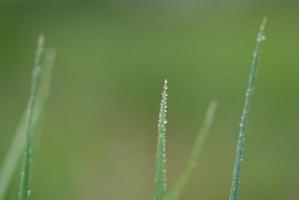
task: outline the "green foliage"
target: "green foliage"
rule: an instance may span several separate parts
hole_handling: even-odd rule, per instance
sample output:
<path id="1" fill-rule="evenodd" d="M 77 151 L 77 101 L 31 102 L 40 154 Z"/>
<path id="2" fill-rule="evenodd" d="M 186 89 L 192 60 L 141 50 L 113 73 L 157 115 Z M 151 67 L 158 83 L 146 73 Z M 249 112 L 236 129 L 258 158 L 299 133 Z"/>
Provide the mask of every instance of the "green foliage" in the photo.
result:
<path id="1" fill-rule="evenodd" d="M 18 200 L 29 200 L 31 191 L 30 185 L 32 162 L 32 153 L 35 139 L 37 132 L 38 125 L 42 117 L 45 103 L 49 93 L 49 85 L 51 77 L 51 73 L 56 53 L 52 50 L 44 51 L 44 36 L 41 35 L 38 40 L 37 48 L 33 67 L 31 91 L 29 100 L 26 111 L 17 130 L 0 172 L 0 200 L 4 200 L 8 189 L 11 184 L 13 175 L 16 171 L 18 161 L 22 158 L 19 185 Z M 165 80 L 163 89 L 158 122 L 158 132 L 156 152 L 155 192 L 154 200 L 177 200 L 181 198 L 182 193 L 188 182 L 194 170 L 198 166 L 203 147 L 213 122 L 217 106 L 217 102 L 214 101 L 210 103 L 202 126 L 196 139 L 187 164 L 183 172 L 170 192 L 166 196 L 167 188 L 166 165 L 166 135 L 167 113 L 168 82 Z M 264 19 L 261 26 L 258 34 L 256 47 L 254 52 L 251 70 L 241 119 L 239 135 L 236 151 L 236 158 L 234 166 L 232 182 L 229 200 L 238 200 L 238 196 L 240 180 L 241 163 L 243 159 L 245 139 L 248 123 L 250 104 L 255 85 L 262 44 L 265 39 L 264 31 L 266 23 L 266 19 Z"/>
<path id="2" fill-rule="evenodd" d="M 183 172 L 179 178 L 171 192 L 167 197 L 166 199 L 169 200 L 176 200 L 180 198 L 182 193 L 188 182 L 194 170 L 198 165 L 202 150 L 207 137 L 209 133 L 214 120 L 214 117 L 218 103 L 216 101 L 212 101 L 209 105 L 206 114 L 202 127 L 201 127 L 196 139 L 190 155 L 189 160 Z"/>
<path id="3" fill-rule="evenodd" d="M 168 93 L 167 95 L 168 84 L 167 80 L 165 80 L 162 94 L 162 98 L 160 108 L 158 124 L 158 137 L 157 141 L 156 158 L 156 166 L 155 187 L 155 200 L 162 200 L 164 197 L 166 190 L 167 186 L 166 179 L 166 129 L 167 119 L 166 115 L 167 111 L 167 99 Z"/>
<path id="4" fill-rule="evenodd" d="M 234 165 L 232 182 L 230 194 L 229 200 L 236 200 L 238 199 L 238 195 L 240 184 L 240 179 L 241 163 L 243 159 L 244 150 L 244 146 L 248 122 L 250 106 L 251 97 L 252 97 L 256 82 L 258 64 L 260 57 L 261 52 L 262 44 L 265 39 L 265 33 L 264 33 L 266 22 L 266 18 L 264 18 L 262 23 L 260 27 L 260 30 L 257 37 L 257 42 L 256 47 L 253 54 L 253 58 L 252 65 L 247 88 L 245 96 L 245 100 L 241 119 L 240 126 L 239 135 L 236 150 L 236 157 Z"/>
<path id="5" fill-rule="evenodd" d="M 31 102 L 33 97 L 35 98 L 34 105 L 32 102 L 28 104 L 27 111 L 23 116 L 21 121 L 17 129 L 14 137 L 8 151 L 1 168 L 0 173 L 0 200 L 4 200 L 6 196 L 8 190 L 11 184 L 13 176 L 15 173 L 17 168 L 17 164 L 24 150 L 25 141 L 27 136 L 28 126 L 31 126 L 32 131 L 36 131 L 41 120 L 43 113 L 44 109 L 44 105 L 48 97 L 49 93 L 49 87 L 51 76 L 51 72 L 53 67 L 55 56 L 55 51 L 50 49 L 45 51 L 41 72 L 39 72 L 40 80 L 36 73 L 32 79 L 32 88 L 30 100 Z M 39 40 L 38 48 L 36 54 L 36 59 L 34 65 L 34 70 L 40 70 L 40 66 L 41 58 L 43 50 L 43 36 Z M 29 116 L 32 119 L 29 125 Z M 34 88 L 36 94 L 32 94 L 33 92 Z"/>
<path id="6" fill-rule="evenodd" d="M 166 195 L 167 186 L 166 169 L 166 129 L 167 119 L 166 115 L 167 111 L 167 100 L 168 92 L 167 94 L 168 84 L 167 80 L 165 80 L 162 94 L 162 98 L 160 108 L 158 124 L 158 134 L 156 154 L 156 173 L 155 182 L 156 186 L 155 191 L 155 200 L 161 200 L 165 199 L 170 200 L 176 200 L 180 198 L 182 192 L 191 176 L 191 175 L 194 170 L 198 165 L 201 152 L 214 119 L 214 117 L 217 106 L 218 103 L 214 101 L 210 103 L 202 126 L 200 130 L 200 133 L 197 137 L 194 145 L 191 152 L 190 156 L 189 161 L 184 171 L 178 180 L 175 186 L 170 194 Z"/>
<path id="7" fill-rule="evenodd" d="M 42 71 L 40 73 L 40 79 L 38 82 L 38 78 L 35 74 L 32 80 L 32 87 L 36 89 L 35 101 L 35 105 L 28 105 L 27 112 L 23 116 L 21 121 L 17 129 L 14 137 L 10 146 L 7 154 L 2 165 L 0 172 L 0 200 L 4 200 L 6 196 L 7 191 L 11 184 L 13 176 L 17 168 L 17 164 L 22 154 L 24 147 L 26 136 L 26 131 L 28 131 L 28 125 L 29 127 L 28 118 L 28 110 L 31 109 L 31 119 L 32 117 L 31 126 L 32 130 L 36 130 L 42 118 L 43 113 L 44 109 L 44 105 L 48 97 L 49 93 L 49 86 L 51 78 L 51 74 L 55 58 L 55 51 L 48 48 L 45 52 Z M 35 71 L 40 62 L 43 45 L 43 38 L 40 38 L 39 43 L 38 51 L 36 56 L 39 57 L 34 64 Z"/>
<path id="8" fill-rule="evenodd" d="M 37 91 L 38 87 L 38 82 L 40 77 L 41 69 L 41 61 L 44 49 L 44 38 L 45 37 L 41 36 L 38 41 L 35 60 L 34 63 L 32 77 L 32 81 L 31 94 L 26 112 L 25 117 L 26 130 L 25 135 L 26 133 L 25 143 L 23 151 L 22 163 L 20 181 L 19 191 L 18 196 L 18 200 L 25 200 L 29 199 L 31 191 L 30 188 L 30 179 L 32 160 L 32 152 L 34 133 L 35 135 L 33 124 L 33 110 L 36 100 Z"/>

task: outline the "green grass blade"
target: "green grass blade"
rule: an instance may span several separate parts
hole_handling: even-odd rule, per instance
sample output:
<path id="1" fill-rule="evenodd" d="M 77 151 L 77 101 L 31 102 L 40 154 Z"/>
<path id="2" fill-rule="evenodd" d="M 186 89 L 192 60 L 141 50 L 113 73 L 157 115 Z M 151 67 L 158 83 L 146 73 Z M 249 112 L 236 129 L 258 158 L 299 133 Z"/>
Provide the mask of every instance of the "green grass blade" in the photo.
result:
<path id="1" fill-rule="evenodd" d="M 26 124 L 26 115 L 24 115 L 17 129 L 13 139 L 0 170 L 0 200 L 4 200 L 6 196 L 8 190 L 12 181 L 12 178 L 16 170 L 18 162 L 22 154 L 22 151 L 24 147 L 26 132 L 28 124 Z M 33 119 L 32 126 L 36 129 L 42 117 L 42 114 L 44 110 L 44 106 L 49 94 L 49 88 L 51 76 L 51 72 L 54 64 L 55 56 L 55 50 L 46 50 L 45 55 L 40 83 L 39 81 L 38 86 L 38 90 L 36 96 L 36 103 L 33 109 Z"/>
<path id="2" fill-rule="evenodd" d="M 189 160 L 185 168 L 185 169 L 179 178 L 174 187 L 169 195 L 168 194 L 166 200 L 176 200 L 180 198 L 182 193 L 188 182 L 194 170 L 198 165 L 202 150 L 207 137 L 210 131 L 210 129 L 213 123 L 216 110 L 218 104 L 216 101 L 212 101 L 209 105 L 206 114 L 202 127 L 200 129 L 199 134 L 198 134 L 190 154 Z"/>
<path id="3" fill-rule="evenodd" d="M 27 117 L 26 112 L 23 116 L 14 136 L 12 142 L 6 155 L 0 170 L 0 200 L 4 200 L 6 196 L 8 190 L 12 181 L 12 178 L 17 168 L 17 164 L 23 152 L 26 135 L 26 132 L 28 128 Z M 53 67 L 55 57 L 55 53 L 52 49 L 45 52 L 45 56 L 43 64 L 43 69 L 41 75 L 40 82 L 38 82 L 38 87 L 37 91 L 35 104 L 32 109 L 32 125 L 33 129 L 36 129 L 42 117 L 42 114 L 45 106 L 44 105 L 46 101 L 49 94 L 49 84 L 51 76 L 51 72 Z"/>
<path id="4" fill-rule="evenodd" d="M 24 129 L 25 129 L 24 116 L 18 127 L 11 144 L 2 164 L 0 172 L 0 200 L 4 200 L 6 196 L 8 190 L 12 181 L 13 176 L 16 170 L 18 161 L 19 161 L 24 145 L 25 138 Z"/>
<path id="5" fill-rule="evenodd" d="M 156 157 L 156 165 L 155 186 L 155 200 L 162 200 L 164 197 L 166 190 L 167 186 L 166 179 L 166 128 L 167 120 L 166 116 L 167 110 L 167 93 L 168 85 L 167 80 L 165 80 L 162 94 L 162 98 L 160 108 L 158 124 L 158 136 L 157 140 Z"/>
<path id="6" fill-rule="evenodd" d="M 31 169 L 32 161 L 32 152 L 34 137 L 36 134 L 36 126 L 35 122 L 39 121 L 39 116 L 35 115 L 36 111 L 41 109 L 41 103 L 40 99 L 39 92 L 44 94 L 43 97 L 47 96 L 48 90 L 49 89 L 45 89 L 43 84 L 47 84 L 50 79 L 50 75 L 45 73 L 45 67 L 42 68 L 42 60 L 44 53 L 44 36 L 41 35 L 38 40 L 37 48 L 33 67 L 32 78 L 31 94 L 29 100 L 29 101 L 25 115 L 25 141 L 23 151 L 21 169 L 20 182 L 18 196 L 18 200 L 29 200 L 31 191 L 30 188 Z M 48 70 L 51 70 L 51 61 L 49 61 Z"/>
<path id="7" fill-rule="evenodd" d="M 260 58 L 261 52 L 262 44 L 265 39 L 265 34 L 264 32 L 266 24 L 266 18 L 264 18 L 262 23 L 260 27 L 260 30 L 257 37 L 257 42 L 255 50 L 253 54 L 253 58 L 252 65 L 245 97 L 245 100 L 242 115 L 240 125 L 239 135 L 236 150 L 236 157 L 234 165 L 232 182 L 229 199 L 232 200 L 236 200 L 238 199 L 238 195 L 240 184 L 240 177 L 241 163 L 243 159 L 244 149 L 245 138 L 248 124 L 249 113 L 251 97 L 252 97 L 255 86 L 255 85 L 257 74 L 258 63 Z"/>

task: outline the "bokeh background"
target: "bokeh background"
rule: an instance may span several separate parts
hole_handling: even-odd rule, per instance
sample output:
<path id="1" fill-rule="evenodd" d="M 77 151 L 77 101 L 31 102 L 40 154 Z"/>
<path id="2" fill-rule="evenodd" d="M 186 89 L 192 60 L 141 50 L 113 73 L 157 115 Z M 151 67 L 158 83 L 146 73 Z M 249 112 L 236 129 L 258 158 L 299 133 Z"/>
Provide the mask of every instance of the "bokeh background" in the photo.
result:
<path id="1" fill-rule="evenodd" d="M 299 199 L 299 125 L 298 121 L 299 107 L 299 58 L 299 2 L 289 0 L 213 0 L 139 0 L 66 1 L 62 0 L 9 0 L 0 2 L 0 161 L 4 157 L 26 105 L 29 93 L 32 64 L 38 33 L 45 33 L 47 46 L 57 49 L 57 58 L 53 76 L 52 89 L 34 158 L 32 200 L 71 200 L 96 199 L 153 200 L 156 128 L 163 78 L 169 79 L 169 98 L 167 154 L 168 182 L 170 187 L 182 171 L 191 147 L 203 119 L 206 108 L 210 101 L 215 99 L 220 103 L 215 122 L 203 152 L 201 163 L 185 191 L 182 199 L 202 199 L 213 200 L 228 199 L 239 123 L 255 39 L 262 17 L 268 16 L 267 37 L 263 50 L 257 85 L 251 111 L 245 157 L 242 170 L 240 199 L 245 200 L 289 200 Z M 16 191 L 10 190 L 10 199 L 15 199 Z"/>

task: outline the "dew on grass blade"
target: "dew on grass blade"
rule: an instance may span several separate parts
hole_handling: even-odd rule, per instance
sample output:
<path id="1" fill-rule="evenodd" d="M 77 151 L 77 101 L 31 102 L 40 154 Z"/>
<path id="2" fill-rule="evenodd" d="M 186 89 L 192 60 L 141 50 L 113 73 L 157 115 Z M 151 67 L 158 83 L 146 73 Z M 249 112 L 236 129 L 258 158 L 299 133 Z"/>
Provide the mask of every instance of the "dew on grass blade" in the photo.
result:
<path id="1" fill-rule="evenodd" d="M 234 165 L 232 182 L 231 187 L 229 199 L 232 200 L 238 200 L 238 196 L 240 184 L 240 182 L 241 164 L 243 160 L 244 150 L 245 139 L 247 130 L 249 115 L 250 106 L 251 98 L 252 97 L 256 82 L 258 64 L 260 57 L 262 45 L 263 42 L 266 38 L 265 34 L 266 18 L 264 18 L 260 27 L 260 30 L 257 37 L 256 42 L 257 40 L 255 51 L 254 49 L 252 64 L 247 89 L 245 95 L 243 110 L 241 118 L 240 127 L 237 145 L 236 150 L 236 156 Z"/>
<path id="2" fill-rule="evenodd" d="M 166 190 L 167 186 L 166 179 L 166 132 L 167 116 L 166 118 L 167 110 L 167 98 L 168 82 L 165 78 L 162 94 L 162 97 L 160 107 L 159 117 L 158 124 L 158 135 L 157 139 L 156 156 L 156 165 L 155 186 L 155 195 L 154 199 L 157 200 L 163 200 Z"/>

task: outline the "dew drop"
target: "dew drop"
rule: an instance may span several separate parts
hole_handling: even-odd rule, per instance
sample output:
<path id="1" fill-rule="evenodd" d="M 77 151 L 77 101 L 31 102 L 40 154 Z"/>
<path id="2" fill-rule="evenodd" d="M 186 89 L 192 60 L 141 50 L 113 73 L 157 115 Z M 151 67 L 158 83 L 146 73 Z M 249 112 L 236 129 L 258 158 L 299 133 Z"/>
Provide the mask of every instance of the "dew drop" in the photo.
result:
<path id="1" fill-rule="evenodd" d="M 257 42 L 260 42 L 265 40 L 266 38 L 267 37 L 263 34 L 259 34 L 257 38 Z"/>
<path id="2" fill-rule="evenodd" d="M 27 193 L 27 197 L 30 197 L 31 193 L 31 190 L 28 190 Z"/>

